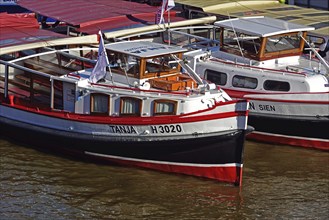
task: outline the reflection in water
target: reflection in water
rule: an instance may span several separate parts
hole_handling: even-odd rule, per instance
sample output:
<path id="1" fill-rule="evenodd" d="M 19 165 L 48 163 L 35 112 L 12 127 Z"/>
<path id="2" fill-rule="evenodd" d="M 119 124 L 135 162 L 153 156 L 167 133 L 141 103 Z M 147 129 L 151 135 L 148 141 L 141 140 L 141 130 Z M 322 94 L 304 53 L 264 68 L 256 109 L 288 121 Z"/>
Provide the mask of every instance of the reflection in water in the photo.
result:
<path id="1" fill-rule="evenodd" d="M 269 145 L 252 142 L 247 142 L 245 153 L 244 176 L 242 188 L 230 185 L 183 175 L 176 175 L 128 167 L 110 166 L 75 160 L 37 151 L 33 149 L 19 146 L 0 139 L 0 149 L 1 155 L 0 162 L 1 174 L 0 193 L 1 197 L 0 206 L 0 219 L 45 219 L 101 219 L 105 218 L 116 219 L 227 219 L 311 219 L 327 219 L 329 215 L 329 154 L 325 152 L 282 146 Z"/>

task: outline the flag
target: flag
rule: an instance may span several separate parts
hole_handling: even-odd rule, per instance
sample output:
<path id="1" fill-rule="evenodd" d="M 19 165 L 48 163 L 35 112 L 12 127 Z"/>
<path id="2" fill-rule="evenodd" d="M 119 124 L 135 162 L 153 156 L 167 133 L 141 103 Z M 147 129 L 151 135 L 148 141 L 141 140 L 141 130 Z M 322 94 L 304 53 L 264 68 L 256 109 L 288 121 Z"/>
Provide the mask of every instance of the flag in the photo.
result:
<path id="1" fill-rule="evenodd" d="M 167 2 L 166 11 L 170 11 L 171 9 L 175 7 L 175 5 L 174 0 L 167 0 Z"/>
<path id="2" fill-rule="evenodd" d="M 162 6 L 158 8 L 156 16 L 156 20 L 157 24 L 165 23 L 164 22 L 164 13 L 171 10 L 171 9 L 176 6 L 175 5 L 174 0 L 163 0 L 162 2 Z"/>
<path id="3" fill-rule="evenodd" d="M 101 30 L 100 32 L 99 30 L 100 42 L 98 52 L 97 62 L 89 78 L 89 81 L 93 83 L 98 83 L 96 82 L 103 78 L 104 78 L 106 74 L 106 68 L 109 64 L 109 63 L 106 51 L 104 45 L 104 43 Z"/>
<path id="4" fill-rule="evenodd" d="M 163 23 L 163 16 L 161 14 L 162 9 L 161 11 L 162 8 L 160 6 L 157 10 L 156 14 L 155 23 L 158 24 Z M 161 20 L 162 18 L 162 22 Z"/>

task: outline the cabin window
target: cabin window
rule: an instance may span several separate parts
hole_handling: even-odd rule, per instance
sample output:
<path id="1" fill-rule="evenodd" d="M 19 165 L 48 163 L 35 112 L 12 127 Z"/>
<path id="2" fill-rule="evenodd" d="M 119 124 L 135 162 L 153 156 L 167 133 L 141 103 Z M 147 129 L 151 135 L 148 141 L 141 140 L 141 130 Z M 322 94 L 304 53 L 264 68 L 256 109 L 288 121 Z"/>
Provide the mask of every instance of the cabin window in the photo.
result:
<path id="1" fill-rule="evenodd" d="M 257 87 L 258 81 L 256 78 L 241 76 L 237 75 L 233 77 L 232 82 L 233 87 L 246 88 L 251 89 L 255 89 Z"/>
<path id="2" fill-rule="evenodd" d="M 168 43 L 170 39 L 170 41 L 171 45 L 177 45 L 182 47 L 189 46 L 187 47 L 192 47 L 197 44 L 197 48 L 199 48 L 205 46 L 216 46 L 213 41 L 209 40 L 212 38 L 212 29 L 206 28 L 197 28 L 195 29 L 183 29 L 178 31 L 180 32 L 171 32 L 168 34 L 164 34 L 163 36 L 164 42 Z"/>
<path id="3" fill-rule="evenodd" d="M 177 106 L 177 102 L 169 100 L 158 100 L 154 101 L 154 115 L 174 115 L 176 112 Z"/>
<path id="4" fill-rule="evenodd" d="M 223 35 L 224 39 L 223 38 L 224 47 L 238 48 L 237 47 L 237 37 L 236 39 L 237 34 L 234 32 L 230 30 L 226 30 L 225 28 Z"/>
<path id="5" fill-rule="evenodd" d="M 309 43 L 314 44 L 314 47 L 317 48 L 322 49 L 320 48 L 321 46 L 321 45 L 326 43 L 325 39 L 323 37 L 311 35 L 308 35 L 307 38 L 308 42 L 311 42 Z M 308 47 L 306 44 L 305 47 Z"/>
<path id="6" fill-rule="evenodd" d="M 227 74 L 225 73 L 212 70 L 207 69 L 205 72 L 205 76 L 206 80 L 208 80 L 217 85 L 225 85 L 227 82 Z"/>
<path id="7" fill-rule="evenodd" d="M 225 28 L 223 35 L 224 39 L 223 40 L 223 50 L 227 50 L 231 53 L 241 56 L 254 57 L 258 54 L 260 46 L 260 38 L 256 36 L 253 36 L 242 33 L 235 32 L 232 30 L 226 30 Z"/>
<path id="8" fill-rule="evenodd" d="M 150 73 L 167 72 L 171 71 L 173 69 L 178 69 L 178 62 L 170 55 L 163 55 L 165 56 L 151 58 L 146 61 L 146 66 L 145 73 Z M 177 56 L 176 54 L 175 56 Z"/>
<path id="9" fill-rule="evenodd" d="M 268 52 L 275 52 L 292 49 L 298 49 L 300 46 L 300 39 L 297 34 L 291 34 L 293 35 L 277 36 L 272 36 L 267 38 L 266 46 L 265 51 Z"/>
<path id="10" fill-rule="evenodd" d="M 274 91 L 289 91 L 290 89 L 290 84 L 288 82 L 280 81 L 270 80 L 266 80 L 264 83 L 264 88 L 265 90 Z"/>
<path id="11" fill-rule="evenodd" d="M 140 70 L 140 59 L 137 57 L 125 54 L 114 53 L 110 53 L 109 55 L 109 59 L 111 70 L 113 70 L 117 72 L 122 74 L 126 74 L 132 77 L 139 78 Z"/>
<path id="12" fill-rule="evenodd" d="M 129 116 L 140 116 L 142 102 L 140 99 L 129 97 L 123 97 L 122 99 L 121 97 L 120 110 L 120 115 Z"/>
<path id="13" fill-rule="evenodd" d="M 109 97 L 108 95 L 100 94 L 91 94 L 91 114 L 108 114 L 109 112 Z"/>

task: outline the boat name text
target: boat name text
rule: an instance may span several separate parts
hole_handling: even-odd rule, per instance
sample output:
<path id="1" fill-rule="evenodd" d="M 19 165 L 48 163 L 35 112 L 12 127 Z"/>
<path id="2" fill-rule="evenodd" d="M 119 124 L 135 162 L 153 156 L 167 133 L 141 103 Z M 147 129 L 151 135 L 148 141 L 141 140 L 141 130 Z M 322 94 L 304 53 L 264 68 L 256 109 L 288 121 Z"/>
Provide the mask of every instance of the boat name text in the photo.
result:
<path id="1" fill-rule="evenodd" d="M 151 133 L 178 133 L 182 132 L 182 126 L 180 125 L 159 125 L 155 126 L 150 126 L 150 129 Z M 132 126 L 114 125 L 109 125 L 110 131 L 112 133 L 132 134 L 138 134 L 137 130 L 139 130 L 136 127 Z"/>
<path id="2" fill-rule="evenodd" d="M 182 128 L 181 125 L 161 125 L 157 126 L 151 126 L 151 132 L 154 133 L 178 133 L 182 132 Z"/>
<path id="3" fill-rule="evenodd" d="M 256 105 L 252 102 L 250 102 L 249 109 L 250 110 L 266 111 L 276 111 L 275 106 L 273 105 L 265 105 L 261 104 L 254 106 Z"/>
<path id="4" fill-rule="evenodd" d="M 137 132 L 135 128 L 133 127 L 135 126 L 115 126 L 111 125 L 109 126 L 110 128 L 112 133 L 121 133 L 134 134 L 132 133 L 137 134 Z"/>

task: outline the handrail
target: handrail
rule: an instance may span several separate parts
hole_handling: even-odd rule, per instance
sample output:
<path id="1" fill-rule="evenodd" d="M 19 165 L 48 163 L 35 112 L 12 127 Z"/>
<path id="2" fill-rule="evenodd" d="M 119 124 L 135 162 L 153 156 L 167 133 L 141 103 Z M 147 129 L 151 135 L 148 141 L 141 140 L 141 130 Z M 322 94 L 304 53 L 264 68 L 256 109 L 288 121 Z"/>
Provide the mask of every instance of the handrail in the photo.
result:
<path id="1" fill-rule="evenodd" d="M 298 33 L 298 34 L 301 39 L 305 42 L 314 53 L 320 61 L 326 68 L 329 73 L 329 65 L 323 58 L 314 48 L 315 47 L 311 47 L 313 46 L 303 37 L 301 32 Z"/>
<path id="2" fill-rule="evenodd" d="M 116 89 L 121 89 L 135 91 L 147 92 L 152 93 L 167 94 L 180 95 L 184 95 L 188 96 L 191 95 L 192 91 L 192 90 L 185 92 L 171 92 L 167 91 L 153 90 L 146 90 L 138 88 L 129 88 L 121 86 L 108 85 L 96 83 L 91 83 L 91 85 L 99 86 L 104 87 Z"/>
<path id="3" fill-rule="evenodd" d="M 73 51 L 90 50 L 98 50 L 98 48 L 89 47 L 87 48 L 73 48 L 69 49 L 53 50 L 51 48 L 47 48 L 51 51 L 41 52 L 43 53 L 38 53 L 22 57 L 9 61 L 7 61 L 5 62 L 12 63 L 20 61 L 27 59 L 41 56 L 55 53 L 59 53 L 65 56 L 77 59 L 84 61 L 90 62 L 92 63 L 96 63 L 96 61 L 94 60 L 82 57 L 73 55 L 72 54 L 64 53 L 65 52 Z"/>
<path id="4" fill-rule="evenodd" d="M 234 62 L 230 62 L 224 61 L 220 59 L 215 57 L 211 57 L 210 60 L 213 61 L 219 62 L 230 65 L 234 65 L 242 68 L 244 67 L 252 69 L 257 69 L 271 72 L 284 73 L 288 73 L 297 75 L 302 76 L 306 76 L 306 74 L 304 73 L 294 72 L 285 70 L 281 70 L 266 68 L 260 67 L 249 65 L 243 64 L 239 64 Z"/>

